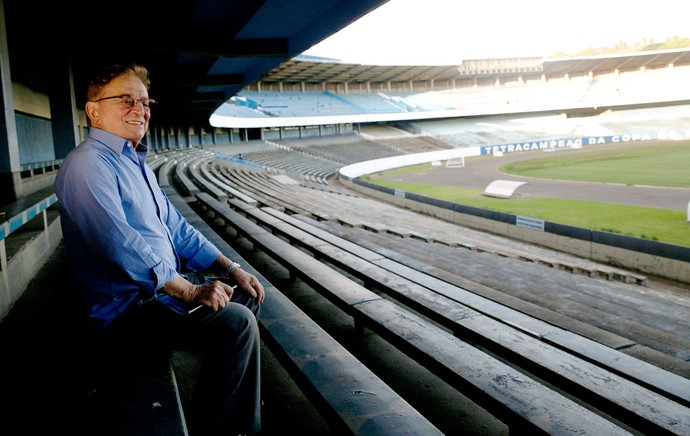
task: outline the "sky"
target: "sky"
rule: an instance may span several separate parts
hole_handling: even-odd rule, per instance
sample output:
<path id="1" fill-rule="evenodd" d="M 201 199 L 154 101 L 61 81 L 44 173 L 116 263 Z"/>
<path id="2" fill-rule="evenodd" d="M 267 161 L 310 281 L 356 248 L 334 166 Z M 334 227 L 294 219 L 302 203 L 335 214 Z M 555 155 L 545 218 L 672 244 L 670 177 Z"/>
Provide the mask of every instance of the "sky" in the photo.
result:
<path id="1" fill-rule="evenodd" d="M 464 59 L 476 59 L 522 57 L 543 57 L 557 52 L 574 53 L 587 48 L 614 46 L 621 41 L 632 43 L 643 41 L 662 42 L 673 36 L 690 38 L 690 0 L 580 0 L 567 2 L 555 0 L 391 0 L 310 49 L 303 54 L 335 59 L 348 63 L 380 65 L 460 65 Z"/>

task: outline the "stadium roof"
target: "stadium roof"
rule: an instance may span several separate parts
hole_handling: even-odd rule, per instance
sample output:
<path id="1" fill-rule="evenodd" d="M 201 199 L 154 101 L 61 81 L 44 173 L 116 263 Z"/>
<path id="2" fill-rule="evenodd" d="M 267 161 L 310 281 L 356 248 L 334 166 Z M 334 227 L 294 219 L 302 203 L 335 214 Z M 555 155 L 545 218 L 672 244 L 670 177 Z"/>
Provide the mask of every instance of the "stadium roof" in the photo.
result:
<path id="1" fill-rule="evenodd" d="M 322 60 L 305 57 L 298 57 L 280 64 L 266 74 L 253 84 L 253 89 L 259 84 L 271 85 L 276 84 L 290 85 L 296 83 L 368 83 L 445 81 L 487 77 L 508 77 L 529 74 L 543 75 L 548 78 L 603 73 L 622 72 L 642 69 L 664 68 L 670 65 L 690 65 L 690 49 L 675 49 L 612 55 L 564 58 L 521 58 L 468 60 L 461 65 L 429 66 L 389 66 L 340 63 L 334 60 Z"/>
<path id="2" fill-rule="evenodd" d="M 4 0 L 4 21 L 0 21 L 6 28 L 10 68 L 13 80 L 47 94 L 53 81 L 64 83 L 63 74 L 69 62 L 74 79 L 77 106 L 83 108 L 85 101 L 86 81 L 94 67 L 107 63 L 130 61 L 142 62 L 150 69 L 152 77 L 151 96 L 160 102 L 156 115 L 156 123 L 184 126 L 200 123 L 207 126 L 209 117 L 222 103 L 267 72 L 311 47 L 389 0 L 138 0 L 134 2 L 86 1 L 48 1 Z"/>

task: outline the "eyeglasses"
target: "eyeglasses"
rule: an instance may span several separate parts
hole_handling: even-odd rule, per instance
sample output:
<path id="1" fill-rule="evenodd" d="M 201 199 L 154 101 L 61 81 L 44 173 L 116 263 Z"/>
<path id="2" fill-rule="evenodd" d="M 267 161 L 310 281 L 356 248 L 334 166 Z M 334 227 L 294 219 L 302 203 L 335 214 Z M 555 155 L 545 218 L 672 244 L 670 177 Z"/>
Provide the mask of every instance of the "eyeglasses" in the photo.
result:
<path id="1" fill-rule="evenodd" d="M 157 103 L 154 99 L 144 98 L 136 99 L 130 96 L 126 95 L 121 95 L 117 96 L 113 96 L 101 98 L 93 101 L 98 102 L 105 100 L 114 99 L 121 99 L 120 103 L 122 104 L 131 110 L 141 102 L 142 105 L 145 111 L 150 111 L 150 108 Z"/>

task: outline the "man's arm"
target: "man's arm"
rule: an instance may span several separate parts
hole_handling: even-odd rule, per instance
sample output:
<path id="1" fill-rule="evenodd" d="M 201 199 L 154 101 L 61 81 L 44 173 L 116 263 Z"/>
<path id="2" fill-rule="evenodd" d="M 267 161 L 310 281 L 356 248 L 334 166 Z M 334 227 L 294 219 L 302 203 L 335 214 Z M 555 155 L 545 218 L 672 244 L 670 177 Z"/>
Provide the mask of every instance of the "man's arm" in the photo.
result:
<path id="1" fill-rule="evenodd" d="M 123 280 L 123 274 L 129 277 L 131 283 L 152 294 L 162 285 L 177 275 L 174 262 L 164 261 L 157 250 L 153 250 L 138 231 L 132 227 L 123 206 L 118 177 L 110 164 L 98 154 L 86 153 L 78 159 L 72 159 L 70 168 L 62 168 L 62 177 L 56 187 L 61 208 L 72 225 L 76 243 L 86 244 L 89 255 L 80 260 L 92 263 L 87 270 L 102 268 L 110 280 Z"/>

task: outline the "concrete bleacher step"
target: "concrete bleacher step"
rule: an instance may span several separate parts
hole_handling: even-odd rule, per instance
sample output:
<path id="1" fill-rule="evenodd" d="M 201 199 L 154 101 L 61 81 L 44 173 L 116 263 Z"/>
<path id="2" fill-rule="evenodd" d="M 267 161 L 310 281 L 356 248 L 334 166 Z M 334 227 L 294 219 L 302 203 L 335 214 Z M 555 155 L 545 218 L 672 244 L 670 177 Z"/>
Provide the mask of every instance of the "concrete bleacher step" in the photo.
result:
<path id="1" fill-rule="evenodd" d="M 274 198 L 271 193 L 260 189 L 262 182 L 261 178 L 253 183 L 242 184 L 242 179 L 254 179 L 254 175 L 258 172 L 255 170 L 247 170 L 231 169 L 223 166 L 216 168 L 216 173 L 220 179 L 225 181 L 226 183 L 237 186 L 240 189 L 247 195 L 255 199 L 258 204 L 266 205 L 270 205 L 277 208 L 285 210 L 285 208 L 278 199 Z"/>
<path id="2" fill-rule="evenodd" d="M 104 435 L 145 434 L 159 434 L 188 436 L 187 427 L 176 378 L 169 353 L 148 353 L 148 355 L 139 354 L 130 358 L 115 370 L 108 371 L 107 377 L 89 385 L 84 397 L 85 428 L 97 434 Z"/>
<path id="3" fill-rule="evenodd" d="M 302 199 L 295 197 L 289 189 L 281 189 L 281 184 L 277 184 L 264 174 L 246 170 L 238 171 L 231 171 L 226 168 L 221 168 L 221 173 L 235 181 L 242 184 L 247 190 L 251 191 L 251 195 L 259 199 L 263 199 L 263 204 L 273 205 L 281 209 L 290 211 L 293 213 L 302 213 L 315 216 L 320 219 L 324 219 L 324 215 L 318 213 L 312 214 L 309 208 Z M 282 177 L 286 179 L 287 175 Z M 292 179 L 295 184 L 298 183 Z"/>
<path id="4" fill-rule="evenodd" d="M 0 242 L 10 235 L 10 234 L 24 226 L 30 221 L 51 206 L 57 202 L 53 186 L 51 185 L 25 196 L 19 198 L 15 201 L 7 205 L 0 208 Z"/>
<path id="5" fill-rule="evenodd" d="M 347 428 L 354 434 L 384 434 L 397 431 L 429 435 L 441 433 L 428 421 L 392 390 L 377 376 L 347 351 L 276 289 L 267 288 L 268 299 L 262 308 L 260 324 L 265 334 L 263 338 L 291 374 L 299 374 L 310 381 L 313 401 L 322 404 L 321 408 L 334 419 L 341 423 L 335 427 Z M 296 340 L 301 337 L 307 340 Z"/>
<path id="6" fill-rule="evenodd" d="M 238 198 L 248 203 L 258 203 L 256 199 L 233 187 L 216 177 L 215 172 L 209 169 L 210 161 L 204 161 L 198 164 L 200 171 L 203 178 L 199 182 L 203 184 L 210 192 L 215 193 L 216 198 L 220 199 L 224 199 L 230 196 Z"/>
<path id="7" fill-rule="evenodd" d="M 0 319 L 4 318 L 12 306 L 21 295 L 25 287 L 37 272 L 50 253 L 58 244 L 62 236 L 57 205 L 57 198 L 51 185 L 19 198 L 15 201 L 0 208 Z"/>

